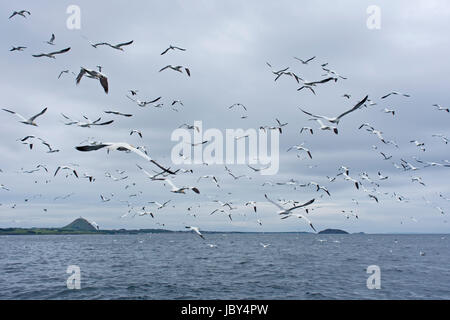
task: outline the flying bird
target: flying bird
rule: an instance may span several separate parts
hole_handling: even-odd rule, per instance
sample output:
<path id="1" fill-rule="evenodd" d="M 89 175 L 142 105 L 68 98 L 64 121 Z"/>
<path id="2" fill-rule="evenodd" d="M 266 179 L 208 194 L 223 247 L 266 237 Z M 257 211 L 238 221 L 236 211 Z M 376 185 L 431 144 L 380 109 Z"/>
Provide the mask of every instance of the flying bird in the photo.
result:
<path id="1" fill-rule="evenodd" d="M 162 52 L 161 55 L 167 54 L 166 53 L 170 50 L 174 50 L 176 49 L 182 51 L 186 51 L 186 49 L 180 47 L 169 45 L 169 47 Z"/>
<path id="2" fill-rule="evenodd" d="M 164 171 L 174 175 L 175 173 L 165 168 L 147 155 L 133 146 L 127 143 L 121 142 L 108 142 L 106 143 L 102 143 L 94 145 L 76 146 L 76 150 L 84 152 L 94 151 L 100 149 L 105 148 L 109 151 L 117 150 L 120 151 L 133 152 L 145 159 L 151 162 Z"/>
<path id="3" fill-rule="evenodd" d="M 6 109 L 1 109 L 3 110 L 10 113 L 15 115 L 21 119 L 23 121 L 18 121 L 24 124 L 35 126 L 39 126 L 35 123 L 35 119 L 44 114 L 47 110 L 47 108 L 44 108 L 42 111 L 28 119 L 25 118 L 21 115 L 13 111 Z"/>
<path id="4" fill-rule="evenodd" d="M 60 54 L 62 54 L 68 52 L 71 48 L 69 47 L 58 51 L 48 53 L 44 53 L 32 55 L 34 57 L 46 57 L 56 59 L 55 55 Z"/>
<path id="5" fill-rule="evenodd" d="M 366 96 L 351 109 L 343 113 L 336 117 L 329 117 L 317 115 L 312 114 L 301 109 L 300 110 L 304 113 L 315 118 L 318 118 L 326 120 L 329 122 L 339 124 L 340 119 L 344 116 L 358 109 L 365 103 L 368 98 L 368 96 Z"/>
<path id="6" fill-rule="evenodd" d="M 25 14 L 31 15 L 31 13 L 29 11 L 25 10 L 21 10 L 19 11 L 14 11 L 9 18 L 10 19 L 15 16 L 18 15 L 22 16 L 22 17 L 26 18 L 26 15 Z"/>
<path id="7" fill-rule="evenodd" d="M 126 42 L 117 44 L 115 45 L 109 44 L 111 43 L 103 42 L 94 44 L 90 44 L 95 48 L 97 48 L 97 46 L 100 46 L 105 45 L 117 50 L 124 51 L 123 46 L 131 45 L 133 42 L 133 40 Z"/>
<path id="8" fill-rule="evenodd" d="M 80 82 L 81 78 L 85 75 L 89 77 L 94 79 L 98 79 L 106 94 L 108 93 L 108 80 L 106 76 L 100 72 L 98 71 L 87 69 L 83 67 L 81 67 L 80 71 L 77 77 L 76 78 L 76 84 L 78 85 Z"/>

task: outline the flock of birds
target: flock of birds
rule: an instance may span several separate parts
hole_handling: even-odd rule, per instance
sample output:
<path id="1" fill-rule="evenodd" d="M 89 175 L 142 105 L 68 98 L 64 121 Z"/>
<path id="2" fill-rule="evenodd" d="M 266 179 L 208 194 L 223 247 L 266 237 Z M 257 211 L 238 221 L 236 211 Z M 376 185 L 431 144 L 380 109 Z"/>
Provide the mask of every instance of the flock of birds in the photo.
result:
<path id="1" fill-rule="evenodd" d="M 280 219 L 297 218 L 305 221 L 312 231 L 317 232 L 311 220 L 312 213 L 320 208 L 317 200 L 325 197 L 332 198 L 329 185 L 340 178 L 353 186 L 356 192 L 364 192 L 369 200 L 377 203 L 381 202 L 383 197 L 389 196 L 399 202 L 407 202 L 411 200 L 401 194 L 382 191 L 382 183 L 391 179 L 377 169 L 377 177 L 371 176 L 366 172 L 355 173 L 348 167 L 342 164 L 332 176 L 326 176 L 325 184 L 313 181 L 303 182 L 293 179 L 277 182 L 270 180 L 264 182 L 260 187 L 273 186 L 288 186 L 296 190 L 303 188 L 311 188 L 318 194 L 314 198 L 304 201 L 285 199 L 273 199 L 265 192 L 263 201 L 247 200 L 238 204 L 234 200 L 212 199 L 209 205 L 213 204 L 217 207 L 208 215 L 221 213 L 232 222 L 234 215 L 248 208 L 255 214 L 257 224 L 262 225 L 262 221 L 258 214 L 258 207 L 263 206 L 267 203 L 273 206 Z M 119 151 L 133 154 L 152 165 L 152 170 L 146 169 L 143 163 L 137 165 L 137 171 L 153 183 L 160 183 L 169 187 L 168 191 L 175 194 L 184 194 L 188 192 L 200 194 L 200 189 L 197 185 L 176 185 L 176 175 L 195 175 L 195 169 L 179 168 L 175 169 L 152 158 L 144 146 L 135 146 L 126 142 L 101 142 L 89 138 L 74 148 L 80 152 L 86 153 L 104 150 L 108 152 Z M 306 123 L 315 123 L 317 127 L 305 126 L 297 129 L 300 135 L 316 135 L 321 131 L 330 131 L 331 135 L 339 135 L 342 129 L 339 124 L 356 112 L 362 112 L 367 108 L 373 108 L 386 99 L 392 99 L 395 95 L 404 98 L 411 98 L 409 94 L 392 91 L 382 96 L 378 102 L 370 99 L 368 94 L 360 98 L 349 108 L 340 112 L 335 116 L 325 116 L 299 107 L 299 117 L 305 115 Z M 414 157 L 414 162 L 401 158 L 396 162 L 388 152 L 380 147 L 400 147 L 395 141 L 386 139 L 382 131 L 368 123 L 363 123 L 357 128 L 377 137 L 382 146 L 372 145 L 373 150 L 380 154 L 380 161 L 392 161 L 393 166 L 400 171 L 413 174 L 410 181 L 425 187 L 426 184 L 418 173 L 422 170 L 430 167 L 450 167 L 449 160 L 430 162 Z M 299 86 L 298 91 L 309 92 L 315 96 L 319 88 L 327 84 L 348 79 L 328 67 L 328 63 L 320 64 L 321 70 L 326 73 L 318 80 L 312 81 L 304 79 L 289 67 L 275 70 L 270 63 L 266 63 L 277 82 L 282 77 L 291 77 Z M 128 205 L 127 212 L 120 217 L 149 216 L 157 221 L 159 211 L 170 206 L 175 207 L 171 199 L 161 203 L 157 201 L 150 201 L 145 204 L 134 205 L 128 200 L 118 200 Z M 101 65 L 93 68 L 81 67 L 79 71 L 62 70 L 57 78 L 73 74 L 77 86 L 83 78 L 96 79 L 106 95 L 109 91 L 109 77 L 103 72 Z M 102 121 L 101 117 L 92 120 L 83 114 L 80 120 L 61 112 L 64 125 L 90 128 L 95 126 L 106 127 L 118 120 Z M 129 89 L 125 96 L 140 108 L 153 107 L 162 109 L 161 97 L 146 99 L 139 98 L 139 90 Z M 62 172 L 77 179 L 83 178 L 94 184 L 96 177 L 87 173 L 83 173 L 77 164 L 58 165 L 52 177 Z M 34 115 L 23 116 L 9 107 L 4 107 L 3 111 L 18 118 L 21 124 L 37 127 L 39 118 L 46 116 L 47 107 Z M 16 140 L 32 149 L 37 142 L 45 145 L 49 153 L 59 153 L 59 149 L 53 147 L 50 143 L 35 135 L 28 135 Z M 224 165 L 224 173 L 235 181 L 243 179 L 251 180 L 264 168 L 247 165 L 250 174 L 237 174 Z M 136 187 L 136 182 L 131 182 L 126 170 L 117 169 L 115 173 L 106 172 L 105 177 L 114 181 L 125 181 L 125 189 Z M 114 44 L 103 42 L 88 42 L 92 48 L 105 47 L 120 51 L 134 44 L 132 40 Z M 287 152 L 295 151 L 297 158 L 302 159 L 303 152 L 311 161 L 315 151 L 303 143 L 287 148 Z M 220 195 L 229 195 L 233 193 L 223 190 L 218 176 L 210 174 L 197 177 L 196 184 L 205 179 L 221 190 Z M 59 55 L 70 54 L 71 47 L 32 55 L 35 58 L 45 58 L 56 59 Z M 281 135 L 289 124 L 275 118 L 274 124 L 260 126 L 260 130 L 277 130 Z M 168 64 L 158 71 L 174 71 L 191 77 L 190 67 Z M 358 209 L 359 201 L 353 198 L 354 209 L 337 210 L 347 218 L 359 219 Z M 228 111 L 237 110 L 243 112 L 242 119 L 247 118 L 248 107 L 241 103 L 235 103 L 227 107 Z M 44 172 L 51 175 L 47 165 L 39 164 L 35 168 L 28 170 L 22 169 L 21 174 L 31 174 L 37 172 Z M 189 50 L 172 44 L 159 54 L 162 55 L 178 52 L 183 54 Z M 26 10 L 12 12 L 10 19 L 27 18 L 32 14 Z M 132 113 L 106 109 L 105 114 L 123 117 L 133 117 Z M 195 218 L 203 204 L 196 204 L 186 209 L 188 215 Z M 101 203 L 111 202 L 116 195 L 103 193 L 98 196 Z M 305 59 L 293 58 L 303 66 L 314 64 L 316 56 Z M 145 132 L 130 127 L 129 135 L 143 139 Z M 202 239 L 206 239 L 198 227 L 185 224 L 185 228 L 194 232 Z M 173 110 L 178 112 L 184 105 L 181 100 L 173 100 L 170 105 Z M 416 140 L 409 140 L 422 152 L 426 151 L 425 142 Z M 198 127 L 188 123 L 183 123 L 177 127 L 198 131 Z M 449 113 L 449 108 L 434 103 L 433 106 L 438 111 Z M 447 145 L 449 140 L 445 135 L 437 133 L 431 136 L 440 139 Z M 24 52 L 27 46 L 12 46 L 10 52 Z M 425 199 L 426 204 L 433 205 L 438 213 L 444 215 L 444 209 Z M 44 42 L 50 46 L 55 46 L 56 37 L 53 33 L 49 40 Z M 395 109 L 385 108 L 380 111 L 397 117 Z M 66 195 L 55 197 L 54 200 L 64 200 L 69 198 L 75 193 L 70 193 Z M 11 187 L 0 184 L 0 188 L 5 192 L 11 192 Z M 209 142 L 208 140 L 190 145 L 194 148 Z M 143 193 L 139 191 L 127 196 L 137 198 Z M 345 93 L 341 97 L 350 100 L 352 95 Z M 443 194 L 439 194 L 440 198 L 450 202 Z M 235 139 L 246 139 L 246 135 Z M 271 244 L 260 244 L 265 248 Z M 44 183 L 52 182 L 49 177 Z M 97 228 L 99 224 L 92 222 Z M 155 222 L 163 227 L 163 223 Z M 15 203 L 10 208 L 16 208 Z"/>

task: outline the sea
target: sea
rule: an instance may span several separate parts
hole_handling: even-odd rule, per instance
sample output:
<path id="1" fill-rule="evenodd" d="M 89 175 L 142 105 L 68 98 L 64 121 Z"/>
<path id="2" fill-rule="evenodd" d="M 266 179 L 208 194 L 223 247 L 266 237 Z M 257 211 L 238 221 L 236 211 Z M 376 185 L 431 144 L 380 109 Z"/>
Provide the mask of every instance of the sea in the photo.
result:
<path id="1" fill-rule="evenodd" d="M 157 233 L 151 234 L 119 235 L 58 235 L 0 236 L 0 299 L 240 299 L 359 299 L 450 299 L 450 235 L 349 234 L 345 235 L 285 233 L 205 233 L 205 241 L 194 233 Z"/>

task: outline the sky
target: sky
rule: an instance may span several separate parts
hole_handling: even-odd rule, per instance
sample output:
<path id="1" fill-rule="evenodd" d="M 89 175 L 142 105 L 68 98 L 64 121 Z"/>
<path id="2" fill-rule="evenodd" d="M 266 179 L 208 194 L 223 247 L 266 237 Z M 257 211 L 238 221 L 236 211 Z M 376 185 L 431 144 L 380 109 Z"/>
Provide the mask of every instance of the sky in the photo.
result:
<path id="1" fill-rule="evenodd" d="M 60 227 L 81 216 L 105 229 L 164 228 L 179 231 L 187 225 L 199 226 L 201 230 L 234 231 L 312 231 L 303 218 L 280 219 L 277 208 L 265 199 L 264 194 L 275 200 L 315 201 L 308 213 L 301 209 L 295 210 L 310 219 L 317 230 L 336 228 L 354 232 L 380 233 L 401 232 L 448 233 L 450 167 L 430 166 L 425 168 L 413 159 L 441 163 L 449 159 L 449 146 L 433 133 L 450 137 L 450 113 L 437 110 L 433 104 L 449 107 L 448 78 L 450 67 L 446 62 L 450 53 L 450 3 L 443 1 L 204 1 L 129 2 L 77 1 L 24 1 L 0 4 L 2 37 L 1 64 L 2 107 L 29 117 L 48 107 L 47 113 L 37 119 L 38 127 L 21 124 L 14 115 L 1 111 L 0 181 L 8 190 L 0 189 L 0 227 Z M 170 152 L 177 142 L 171 141 L 171 135 L 180 125 L 202 121 L 203 129 L 255 129 L 276 125 L 276 119 L 287 123 L 279 137 L 279 172 L 275 175 L 263 176 L 242 164 L 226 165 L 236 175 L 249 175 L 236 180 L 229 175 L 223 165 L 174 165 Z M 179 173 L 172 179 L 177 186 L 196 186 L 201 193 L 174 194 L 163 181 L 151 181 L 137 168 L 136 164 L 151 172 L 157 168 L 135 154 L 116 151 L 79 152 L 74 148 L 87 139 L 106 142 L 126 142 L 136 146 L 145 146 L 152 158 L 174 169 L 192 169 L 194 173 Z M 362 108 L 342 118 L 338 126 L 339 134 L 321 130 L 300 108 L 319 115 L 335 116 L 351 108 L 366 95 L 377 104 Z M 277 71 L 287 67 L 303 79 L 318 80 L 326 78 L 322 63 L 344 77 L 315 87 L 316 96 L 307 90 L 296 91 L 300 87 L 291 76 L 282 76 L 276 82 L 267 62 Z M 77 86 L 74 79 L 81 67 L 95 69 L 98 64 L 109 80 L 109 93 L 105 94 L 97 80 L 85 78 Z M 65 125 L 61 112 L 74 119 L 82 119 L 84 115 L 91 119 L 115 120 L 110 126 L 86 128 Z M 162 108 L 141 107 L 126 97 L 130 89 L 138 90 L 138 99 L 150 100 L 161 96 Z M 45 146 L 36 141 L 32 150 L 18 140 L 28 135 L 41 137 L 61 152 L 47 154 Z M 286 183 L 291 178 L 303 185 L 313 181 L 328 188 L 331 197 L 311 186 L 295 188 L 291 185 L 262 185 L 266 181 Z M 351 177 L 360 180 L 367 192 L 339 176 L 331 183 L 326 176 L 335 177 L 342 165 L 349 168 Z M 80 29 L 69 29 L 67 7 L 77 5 L 80 10 Z M 382 143 L 374 134 L 358 127 L 363 123 L 369 123 L 400 147 Z M 369 28 L 367 22 L 372 13 L 367 11 L 373 4 L 379 8 L 379 29 Z M 53 58 L 32 58 L 32 54 L 62 49 L 71 46 L 71 51 Z M 90 42 L 122 43 L 130 40 L 134 42 L 120 51 L 106 46 L 92 47 Z M 232 222 L 226 214 L 211 211 L 222 208 L 215 200 L 232 203 Z M 61 172 L 53 176 L 57 166 L 73 165 L 81 178 Z M 157 71 L 169 64 L 189 67 L 191 76 L 171 70 Z M 416 172 L 397 169 L 401 158 L 420 168 Z M 304 152 L 286 151 L 290 146 L 302 144 L 311 150 L 312 160 Z M 29 9 L 31 16 L 8 18 L 14 10 Z M 104 114 L 105 109 L 134 114 L 129 118 Z M 116 170 L 125 170 L 126 180 L 114 181 L 104 173 L 120 177 Z M 39 165 L 45 165 L 49 172 L 22 173 Z M 171 44 L 187 49 L 160 55 Z M 169 201 L 168 207 L 159 210 L 149 201 Z M 393 90 L 409 94 L 409 98 L 400 95 L 379 99 Z M 202 175 L 215 175 L 221 188 L 208 179 L 197 180 Z M 360 179 L 361 172 L 366 172 L 379 187 Z M 143 206 L 154 213 L 154 218 L 137 214 Z M 176 113 L 170 106 L 175 99 L 183 102 Z M 315 134 L 299 133 L 303 126 L 313 127 Z M 257 213 L 244 204 L 248 201 L 257 201 Z M 10 52 L 11 45 L 28 47 L 22 52 Z M 414 145 L 411 140 L 425 142 L 425 152 Z M 293 57 L 307 59 L 316 56 L 305 66 Z M 54 47 L 46 44 L 53 32 L 56 37 Z M 248 109 L 229 108 L 233 103 L 242 103 Z M 84 173 L 95 176 L 94 183 L 82 177 Z M 143 138 L 129 132 L 133 129 L 142 130 Z M 384 108 L 396 110 L 395 116 L 383 112 Z M 411 180 L 417 176 L 422 178 L 425 186 Z M 379 203 L 368 197 L 368 192 L 377 196 Z M 379 181 L 378 172 L 390 178 Z M 384 161 L 380 152 L 393 156 Z M 393 193 L 407 199 L 398 202 Z M 347 217 L 341 210 L 358 214 Z M 100 194 L 112 200 L 101 202 Z M 71 70 L 59 78 L 61 70 Z"/>

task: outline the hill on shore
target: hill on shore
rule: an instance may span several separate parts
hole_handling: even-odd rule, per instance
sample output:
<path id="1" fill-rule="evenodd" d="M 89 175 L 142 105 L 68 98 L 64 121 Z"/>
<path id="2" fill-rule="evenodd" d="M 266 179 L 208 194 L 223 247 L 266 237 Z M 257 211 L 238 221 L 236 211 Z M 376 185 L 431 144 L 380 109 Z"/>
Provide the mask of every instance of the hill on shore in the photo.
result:
<path id="1" fill-rule="evenodd" d="M 69 224 L 63 227 L 62 229 L 67 230 L 86 231 L 97 231 L 97 229 L 90 223 L 85 219 L 80 217 Z"/>

